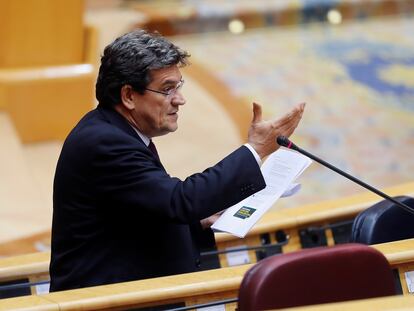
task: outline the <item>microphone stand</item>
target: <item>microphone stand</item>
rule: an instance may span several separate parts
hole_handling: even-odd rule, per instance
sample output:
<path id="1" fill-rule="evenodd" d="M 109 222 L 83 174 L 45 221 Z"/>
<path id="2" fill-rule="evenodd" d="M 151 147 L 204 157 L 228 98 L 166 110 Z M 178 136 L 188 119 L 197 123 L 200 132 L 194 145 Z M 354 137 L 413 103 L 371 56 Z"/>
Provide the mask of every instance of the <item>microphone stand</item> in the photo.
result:
<path id="1" fill-rule="evenodd" d="M 314 155 L 299 147 L 293 143 L 287 138 L 283 136 L 279 136 L 277 139 L 277 143 L 282 146 L 286 147 L 286 148 L 295 150 L 304 155 L 310 158 L 324 166 L 351 180 L 361 186 L 388 200 L 394 203 L 401 208 L 410 213 L 414 215 L 414 209 L 403 203 L 398 201 L 395 199 L 375 188 L 369 185 L 355 177 L 345 172 L 325 161 Z"/>

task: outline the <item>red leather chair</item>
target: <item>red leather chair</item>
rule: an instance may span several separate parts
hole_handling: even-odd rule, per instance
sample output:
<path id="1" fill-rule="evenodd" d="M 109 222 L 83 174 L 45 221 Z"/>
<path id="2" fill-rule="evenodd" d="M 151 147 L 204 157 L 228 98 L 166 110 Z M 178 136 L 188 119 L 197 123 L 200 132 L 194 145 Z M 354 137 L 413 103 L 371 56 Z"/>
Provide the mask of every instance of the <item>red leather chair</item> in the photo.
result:
<path id="1" fill-rule="evenodd" d="M 269 257 L 259 262 L 246 272 L 239 291 L 238 311 L 246 311 L 283 308 L 299 306 L 368 298 L 392 295 L 396 294 L 395 285 L 391 269 L 388 262 L 382 253 L 368 246 L 360 244 L 343 244 L 338 246 L 328 247 L 320 247 Z"/>

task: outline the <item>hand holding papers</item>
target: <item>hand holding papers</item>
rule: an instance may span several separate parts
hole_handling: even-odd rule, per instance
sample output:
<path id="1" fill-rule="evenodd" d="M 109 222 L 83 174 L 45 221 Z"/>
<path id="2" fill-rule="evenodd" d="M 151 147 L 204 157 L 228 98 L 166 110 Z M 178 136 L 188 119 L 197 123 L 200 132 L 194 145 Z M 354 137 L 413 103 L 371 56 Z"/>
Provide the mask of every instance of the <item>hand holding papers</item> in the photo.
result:
<path id="1" fill-rule="evenodd" d="M 261 168 L 266 184 L 266 188 L 256 193 L 235 205 L 227 209 L 219 219 L 213 224 L 211 228 L 220 231 L 224 231 L 239 237 L 243 238 L 251 228 L 274 203 L 279 198 L 288 190 L 292 188 L 292 182 L 313 162 L 308 158 L 298 153 L 280 148 L 276 152 L 272 153 L 264 163 Z"/>

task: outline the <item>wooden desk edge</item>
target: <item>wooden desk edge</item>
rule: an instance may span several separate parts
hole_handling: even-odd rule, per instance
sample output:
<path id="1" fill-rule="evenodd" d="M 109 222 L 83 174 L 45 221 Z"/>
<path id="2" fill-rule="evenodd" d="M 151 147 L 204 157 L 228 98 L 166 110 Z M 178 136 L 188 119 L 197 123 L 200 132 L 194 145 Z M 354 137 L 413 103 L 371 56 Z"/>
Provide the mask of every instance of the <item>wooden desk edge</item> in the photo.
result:
<path id="1" fill-rule="evenodd" d="M 29 275 L 43 274 L 48 273 L 49 264 L 50 258 L 50 252 L 40 252 L 31 254 L 8 257 L 0 259 L 0 280 L 4 280 L 9 278 L 13 278 L 26 277 Z"/>
<path id="2" fill-rule="evenodd" d="M 305 311 L 312 311 L 327 310 L 331 311 L 356 310 L 378 310 L 376 311 L 397 310 L 404 311 L 413 310 L 414 302 L 414 296 L 406 295 L 402 296 L 398 295 L 396 296 L 390 296 L 358 300 L 354 300 L 348 301 L 331 303 L 308 306 L 297 307 L 293 308 L 280 309 L 278 310 Z"/>
<path id="3" fill-rule="evenodd" d="M 52 293 L 40 296 L 45 300 L 49 302 L 58 304 L 60 308 L 67 310 L 85 310 L 98 309 L 104 306 L 118 307 L 132 305 L 142 305 L 152 302 L 182 299 L 183 301 L 187 298 L 215 293 L 233 291 L 237 292 L 243 277 L 246 272 L 253 264 L 205 271 L 172 276 L 107 285 Z M 414 259 L 414 239 L 399 241 L 375 245 L 373 247 L 384 253 L 391 265 L 395 265 L 404 261 Z M 3 303 L 8 303 L 13 302 L 9 299 L 0 301 L 0 310 Z"/>
<path id="4" fill-rule="evenodd" d="M 278 228 L 291 228 L 297 226 L 306 225 L 316 221 L 322 222 L 328 220 L 333 220 L 347 217 L 353 217 L 364 210 L 368 207 L 382 200 L 382 198 L 366 191 L 359 194 L 347 197 L 315 203 L 309 204 L 295 208 L 268 212 L 252 229 L 247 236 L 252 236 L 278 230 Z M 401 195 L 414 195 L 414 182 L 409 182 L 383 189 L 384 192 L 392 196 Z M 216 234 L 216 242 L 219 243 L 235 239 L 235 237 L 226 233 Z"/>

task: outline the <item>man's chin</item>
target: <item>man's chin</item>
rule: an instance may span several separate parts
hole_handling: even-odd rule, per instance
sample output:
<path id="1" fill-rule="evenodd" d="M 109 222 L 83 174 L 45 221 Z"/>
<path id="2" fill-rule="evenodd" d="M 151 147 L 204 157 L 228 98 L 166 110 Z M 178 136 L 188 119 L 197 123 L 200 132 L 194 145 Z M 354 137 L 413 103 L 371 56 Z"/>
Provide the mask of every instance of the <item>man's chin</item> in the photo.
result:
<path id="1" fill-rule="evenodd" d="M 168 131 L 171 132 L 175 132 L 178 128 L 178 123 L 176 122 L 173 123 L 168 125 Z"/>
<path id="2" fill-rule="evenodd" d="M 178 129 L 178 125 L 177 125 L 173 127 L 171 127 L 169 128 L 169 132 L 174 132 Z"/>
<path id="3" fill-rule="evenodd" d="M 166 135 L 166 134 L 175 132 L 178 128 L 178 127 L 177 123 L 175 126 L 172 125 L 165 128 L 159 131 L 158 134 L 153 136 L 153 137 L 157 136 L 161 136 Z"/>

